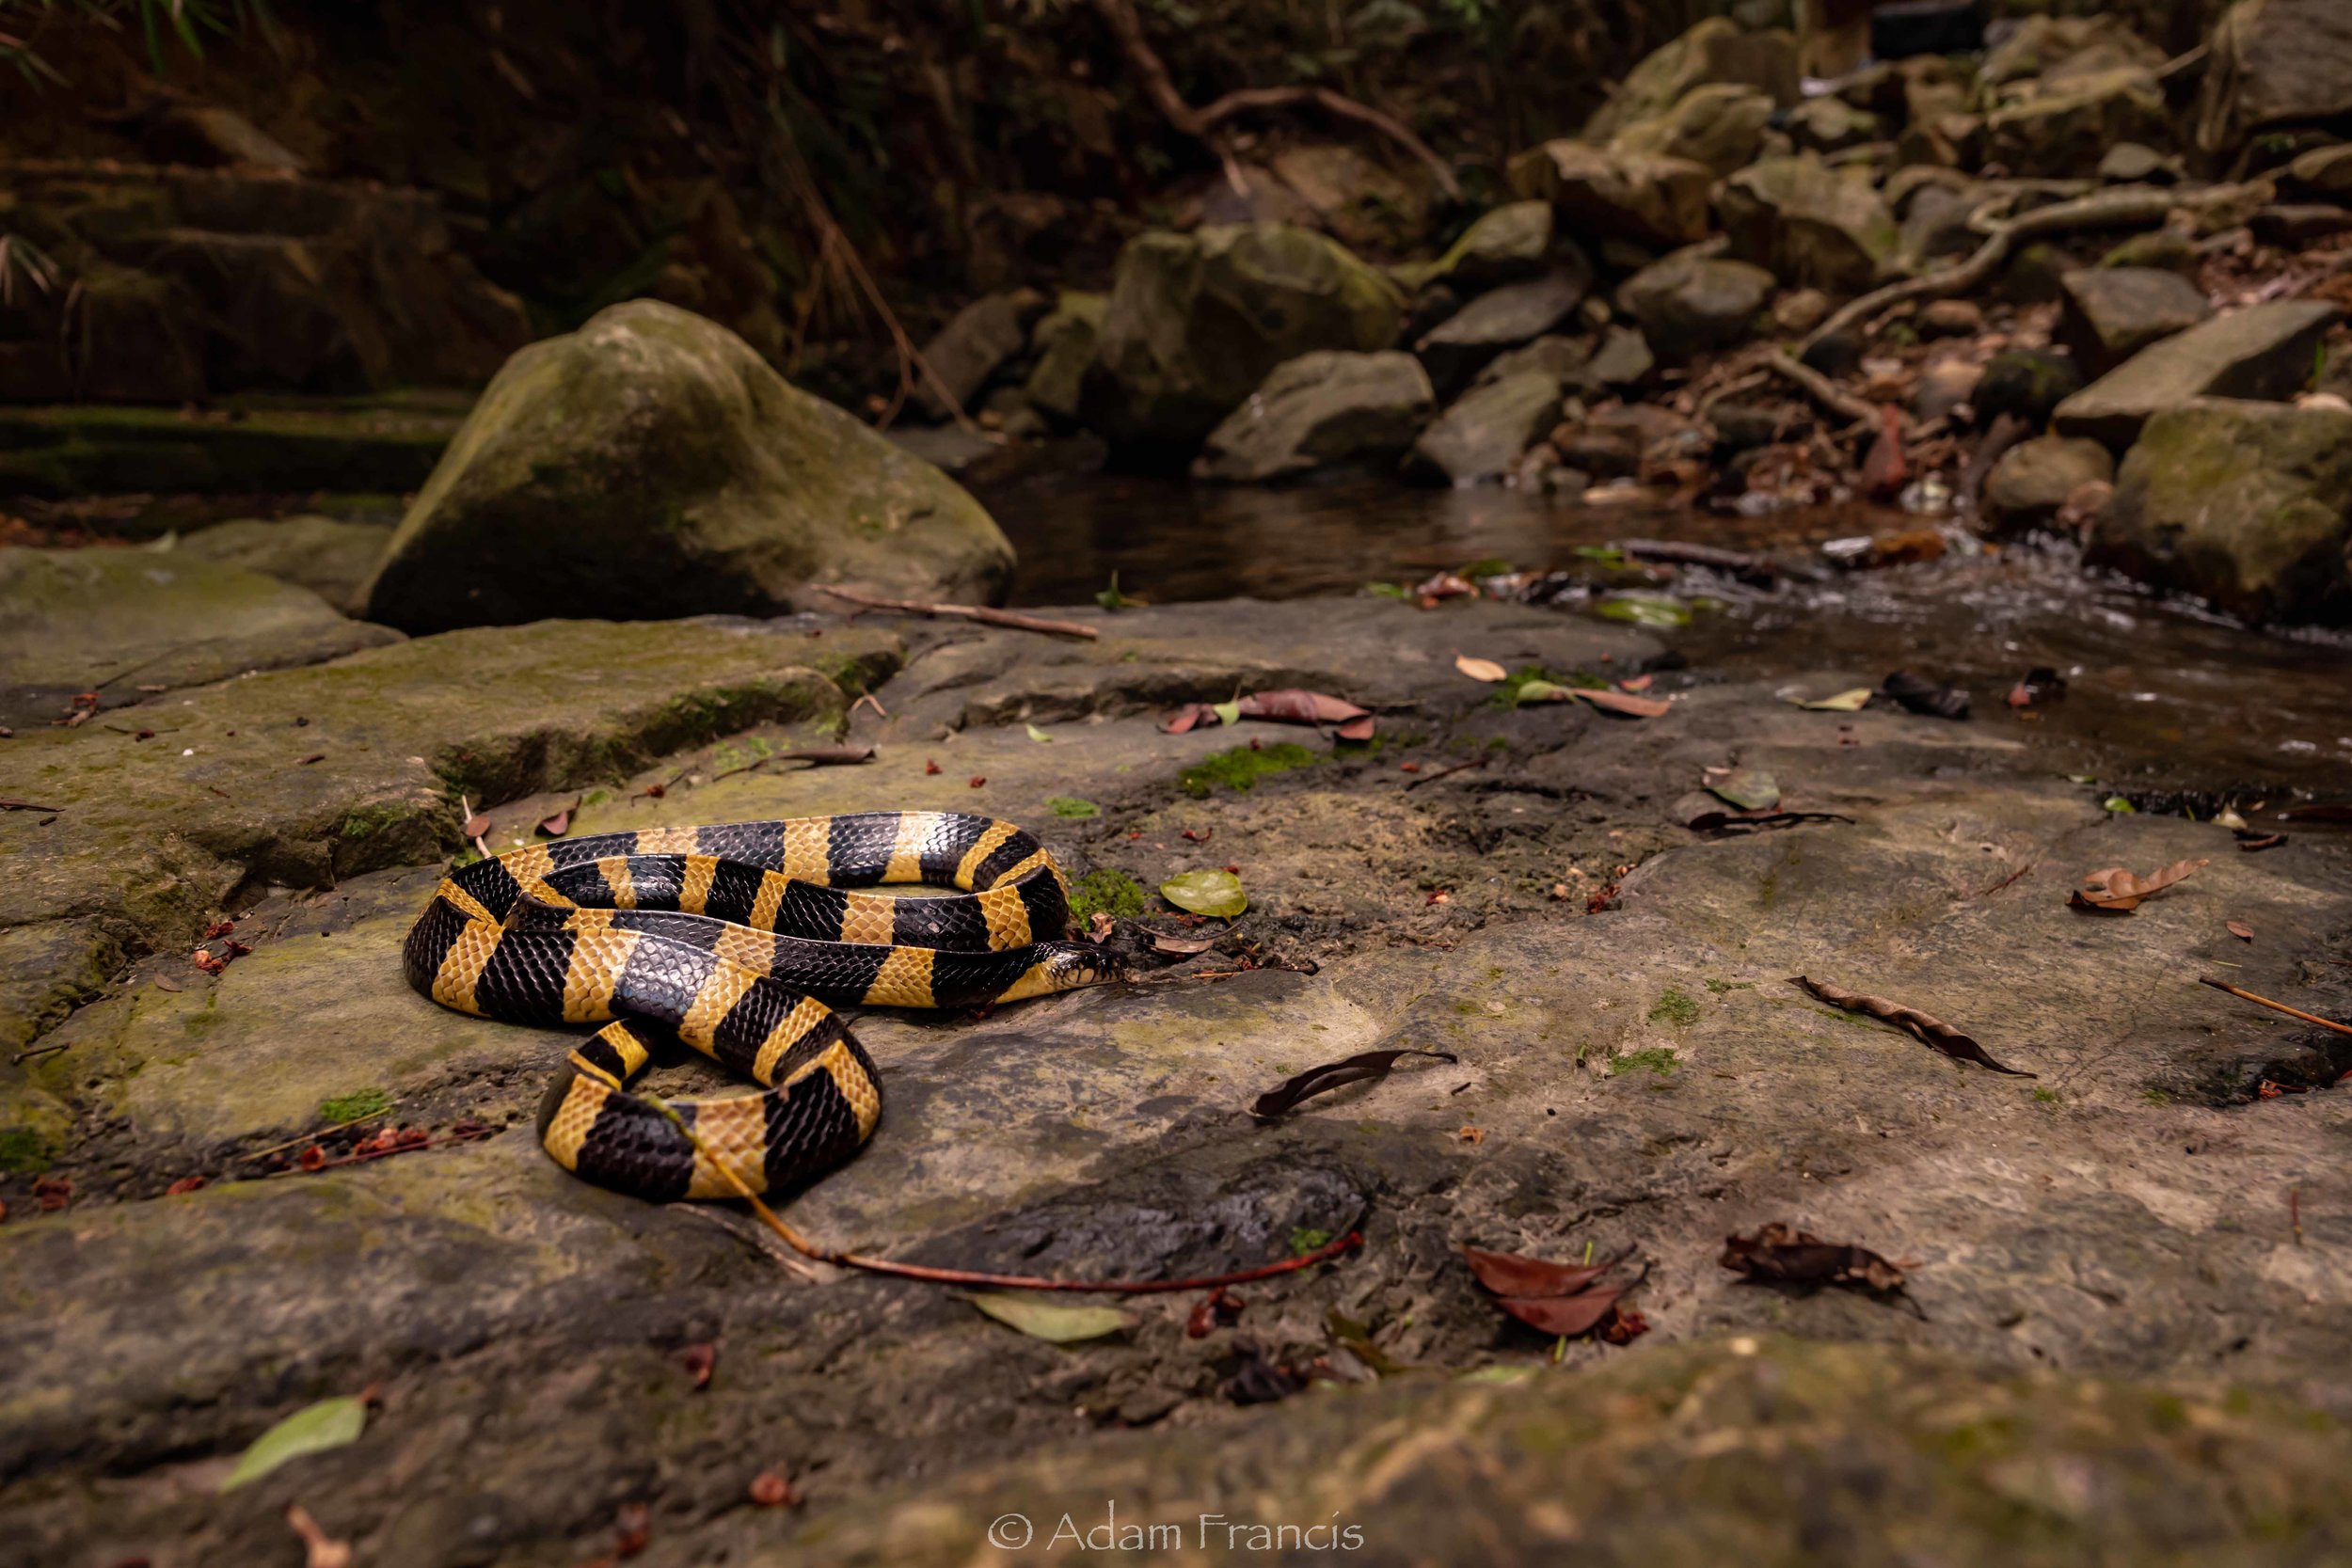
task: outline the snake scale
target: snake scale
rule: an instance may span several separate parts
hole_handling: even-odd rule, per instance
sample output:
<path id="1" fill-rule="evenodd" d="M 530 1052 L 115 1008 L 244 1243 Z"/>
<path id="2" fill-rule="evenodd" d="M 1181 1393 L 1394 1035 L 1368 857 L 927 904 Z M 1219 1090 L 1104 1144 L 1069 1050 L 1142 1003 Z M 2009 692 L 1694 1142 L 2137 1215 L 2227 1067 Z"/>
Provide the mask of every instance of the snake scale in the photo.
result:
<path id="1" fill-rule="evenodd" d="M 1096 947 L 1062 941 L 1070 912 L 1062 872 L 1030 834 L 1012 824 L 965 813 L 885 812 L 610 833 L 532 845 L 459 868 L 441 881 L 404 943 L 409 983 L 445 1006 L 482 1017 L 536 1025 L 612 1022 L 571 1052 L 539 1108 L 541 1143 L 564 1167 L 604 1186 L 657 1200 L 735 1196 L 715 1158 L 756 1194 L 799 1187 L 856 1152 L 879 1120 L 882 1095 L 874 1066 L 833 1007 L 857 1005 L 951 1009 L 1050 994 L 1111 979 L 1116 972 Z M 626 1088 L 649 1059 L 649 1023 L 761 1085 L 759 1093 L 658 1103 Z M 858 892 L 885 884 L 949 890 L 927 896 Z"/>

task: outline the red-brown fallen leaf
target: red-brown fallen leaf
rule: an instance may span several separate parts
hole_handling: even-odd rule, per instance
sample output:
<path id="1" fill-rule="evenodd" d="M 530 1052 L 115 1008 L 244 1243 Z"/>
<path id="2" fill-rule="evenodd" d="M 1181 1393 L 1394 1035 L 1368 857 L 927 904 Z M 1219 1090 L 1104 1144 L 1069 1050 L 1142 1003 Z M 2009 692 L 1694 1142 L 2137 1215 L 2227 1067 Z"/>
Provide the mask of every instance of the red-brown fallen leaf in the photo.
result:
<path id="1" fill-rule="evenodd" d="M 1654 674 L 1645 673 L 1640 675 L 1624 678 L 1617 682 L 1618 689 L 1629 692 L 1646 692 L 1652 685 L 1655 678 Z"/>
<path id="2" fill-rule="evenodd" d="M 1354 742 L 1368 741 L 1373 738 L 1375 729 L 1375 721 L 1370 714 L 1360 718 L 1347 721 L 1339 725 L 1334 732 L 1339 738 Z"/>
<path id="3" fill-rule="evenodd" d="M 1210 841 L 1214 834 L 1214 829 L 1204 830 L 1187 829 L 1183 830 L 1181 836 L 1188 841 L 1204 844 Z"/>
<path id="4" fill-rule="evenodd" d="M 2273 833 L 2240 839 L 2237 846 L 2242 852 L 2256 852 L 2279 847 L 2287 842 L 2286 835 Z"/>
<path id="5" fill-rule="evenodd" d="M 536 824 L 536 831 L 539 834 L 550 837 L 562 837 L 569 831 L 571 816 L 580 804 L 580 798 L 576 797 L 574 802 Z"/>
<path id="6" fill-rule="evenodd" d="M 0 1201 L 0 1224 L 5 1224 L 8 1216 L 8 1208 L 5 1201 Z"/>
<path id="7" fill-rule="evenodd" d="M 1900 1027 L 1945 1054 L 1978 1064 L 2001 1074 L 2035 1077 L 2033 1072 L 2009 1068 L 1993 1059 L 1979 1042 L 1933 1017 L 1886 998 L 1855 992 L 1800 975 L 1789 980 L 1821 1001 L 1849 1011 L 1864 1013 Z"/>
<path id="8" fill-rule="evenodd" d="M 1634 718 L 1657 718 L 1671 711 L 1671 702 L 1627 692 L 1581 688 L 1569 689 L 1571 696 L 1609 712 Z"/>
<path id="9" fill-rule="evenodd" d="M 1247 1305 L 1246 1301 L 1228 1288 L 1220 1286 L 1213 1289 L 1194 1306 L 1187 1317 L 1186 1335 L 1188 1338 L 1199 1339 L 1206 1337 L 1219 1327 L 1230 1326 L 1238 1321 Z"/>
<path id="10" fill-rule="evenodd" d="M 1486 1129 L 1466 1125 L 1458 1130 L 1456 1136 L 1461 1141 L 1474 1145 L 1482 1145 L 1486 1135 Z"/>
<path id="11" fill-rule="evenodd" d="M 1421 765 L 1414 761 L 1406 761 L 1400 764 L 1400 771 L 1410 773 L 1417 773 L 1421 771 Z"/>
<path id="12" fill-rule="evenodd" d="M 2254 940 L 2254 931 L 2250 926 L 2241 921 L 2232 920 L 2225 923 L 2227 928 L 2233 935 L 2249 942 Z"/>
<path id="13" fill-rule="evenodd" d="M 667 785 L 665 782 L 658 781 L 646 786 L 642 793 L 644 797 L 654 799 L 662 799 L 666 797 Z"/>
<path id="14" fill-rule="evenodd" d="M 1906 1280 L 1901 1268 L 1859 1244 L 1831 1243 L 1778 1221 L 1762 1226 L 1753 1236 L 1730 1235 L 1719 1261 L 1723 1266 L 1754 1280 L 1781 1283 L 1852 1285 L 1879 1292 L 1902 1291 Z"/>
<path id="15" fill-rule="evenodd" d="M 1451 890 L 1439 889 L 1428 894 L 1425 902 L 1426 906 L 1445 905 L 1451 902 Z"/>
<path id="16" fill-rule="evenodd" d="M 1413 596 L 1426 607 L 1436 601 L 1457 596 L 1478 596 L 1480 591 L 1470 581 L 1456 573 L 1440 571 L 1412 589 Z"/>
<path id="17" fill-rule="evenodd" d="M 1229 863 L 1222 868 L 1229 875 L 1238 876 L 1242 873 L 1240 866 L 1236 863 Z"/>
<path id="18" fill-rule="evenodd" d="M 976 789 L 983 787 L 987 784 L 986 776 L 975 775 L 968 779 L 968 787 Z"/>
<path id="19" fill-rule="evenodd" d="M 1625 1288 L 1597 1284 L 1573 1296 L 1551 1298 L 1496 1298 L 1495 1306 L 1510 1316 L 1549 1336 L 1573 1337 L 1591 1331 L 1610 1313 Z"/>
<path id="20" fill-rule="evenodd" d="M 484 838 L 491 832 L 492 822 L 486 814 L 477 812 L 468 817 L 462 827 L 462 835 L 469 841 Z M 647 794 L 655 794 L 660 785 L 648 786 Z"/>
<path id="21" fill-rule="evenodd" d="M 236 928 L 236 921 L 228 919 L 223 919 L 210 923 L 203 933 L 204 939 L 208 941 L 231 934 Z"/>
<path id="22" fill-rule="evenodd" d="M 303 1170 L 314 1172 L 324 1167 L 327 1157 L 325 1149 L 316 1143 L 304 1148 L 296 1162 Z"/>
<path id="23" fill-rule="evenodd" d="M 1650 1330 L 1645 1319 L 1639 1310 L 1619 1305 L 1609 1321 L 1600 1330 L 1598 1336 L 1602 1340 L 1613 1345 L 1622 1346 Z"/>
<path id="24" fill-rule="evenodd" d="M 756 1506 L 767 1508 L 799 1506 L 803 1498 L 787 1477 L 775 1471 L 764 1471 L 755 1477 L 748 1489 L 749 1499 Z"/>
<path id="25" fill-rule="evenodd" d="M 1902 416 L 1893 404 L 1882 404 L 1882 428 L 1867 453 L 1861 468 L 1860 481 L 1863 489 L 1873 498 L 1883 499 L 1896 495 L 1908 481 L 1910 471 L 1903 449 L 1902 435 Z"/>
<path id="26" fill-rule="evenodd" d="M 1198 938 L 1180 938 L 1155 932 L 1152 937 L 1153 950 L 1163 955 L 1182 957 L 1195 956 L 1209 949 L 1219 939 L 1216 936 Z"/>
<path id="27" fill-rule="evenodd" d="M 191 961 L 201 971 L 209 974 L 218 975 L 227 966 L 226 960 L 216 957 L 208 950 L 199 947 L 191 954 Z"/>
<path id="28" fill-rule="evenodd" d="M 1622 1252 L 1595 1264 L 1570 1265 L 1516 1254 L 1494 1252 L 1465 1244 L 1464 1257 L 1480 1283 L 1496 1295 L 1514 1297 L 1568 1296 L 1584 1289 L 1629 1256 Z"/>
<path id="29" fill-rule="evenodd" d="M 699 1390 L 708 1386 L 715 1367 L 715 1346 L 708 1342 L 698 1342 L 686 1345 L 679 1354 L 679 1361 L 691 1379 L 691 1387 Z"/>
<path id="30" fill-rule="evenodd" d="M 2082 887 L 2070 895 L 2069 904 L 2072 908 L 2104 913 L 2122 913 L 2133 911 L 2147 898 L 2178 882 L 2209 863 L 2205 858 L 2179 861 L 2142 879 L 2118 866 L 2087 873 Z"/>
<path id="31" fill-rule="evenodd" d="M 304 756 L 297 761 L 297 766 L 310 766 L 324 760 L 326 755 L 324 752 Z"/>
<path id="32" fill-rule="evenodd" d="M 935 759 L 926 758 L 924 771 L 927 776 L 935 776 L 940 774 L 943 770 Z"/>
<path id="33" fill-rule="evenodd" d="M 166 1190 L 166 1196 L 182 1196 L 200 1189 L 206 1185 L 207 1179 L 199 1175 L 180 1178 L 169 1184 Z"/>
<path id="34" fill-rule="evenodd" d="M 1619 896 L 1620 887 L 1618 881 L 1613 880 L 1600 888 L 1588 899 L 1586 911 L 1588 915 L 1601 913 L 1613 905 Z"/>
<path id="35" fill-rule="evenodd" d="M 70 1204 L 73 1191 L 73 1182 L 70 1177 L 61 1175 L 45 1175 L 36 1179 L 32 1186 L 32 1192 L 41 1212 L 54 1212 L 63 1210 Z"/>
<path id="36" fill-rule="evenodd" d="M 644 1551 L 650 1543 L 649 1510 L 644 1503 L 628 1503 L 620 1508 L 615 1520 L 615 1551 L 617 1556 L 624 1559 L 633 1557 Z"/>
<path id="37" fill-rule="evenodd" d="M 1297 689 L 1280 689 L 1240 697 L 1228 705 L 1235 718 L 1318 726 L 1335 725 L 1342 739 L 1368 740 L 1375 731 L 1375 717 L 1362 706 L 1327 694 Z M 1225 722 L 1216 704 L 1192 703 L 1162 718 L 1159 727 L 1166 734 L 1184 734 L 1202 724 Z"/>

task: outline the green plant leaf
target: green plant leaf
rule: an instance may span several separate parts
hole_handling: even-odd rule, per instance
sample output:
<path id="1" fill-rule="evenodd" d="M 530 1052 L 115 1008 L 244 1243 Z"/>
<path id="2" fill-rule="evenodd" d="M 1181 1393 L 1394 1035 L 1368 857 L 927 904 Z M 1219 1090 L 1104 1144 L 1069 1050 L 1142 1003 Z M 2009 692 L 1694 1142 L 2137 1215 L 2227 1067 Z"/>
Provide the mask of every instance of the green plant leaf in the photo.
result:
<path id="1" fill-rule="evenodd" d="M 1036 743 L 1052 743 L 1055 737 L 1035 724 L 1031 723 L 1025 726 L 1028 738 Z"/>
<path id="2" fill-rule="evenodd" d="M 1862 710 L 1873 694 L 1873 688 L 1861 688 L 1843 691 L 1819 701 L 1807 702 L 1801 705 L 1805 710 L 1818 711 L 1853 712 Z"/>
<path id="3" fill-rule="evenodd" d="M 1595 613 L 1604 618 L 1652 627 L 1671 628 L 1689 625 L 1692 617 L 1692 607 L 1680 600 L 1666 594 L 1628 592 L 1610 595 L 1595 606 Z"/>
<path id="4" fill-rule="evenodd" d="M 1574 694 L 1570 688 L 1543 679 L 1532 679 L 1518 685 L 1515 694 L 1515 702 L 1518 705 L 1541 702 L 1567 701 Z"/>
<path id="5" fill-rule="evenodd" d="M 1770 810 L 1778 805 L 1781 799 L 1781 791 L 1772 774 L 1759 769 L 1738 768 L 1708 785 L 1708 790 L 1719 798 L 1743 810 L 1759 811 Z"/>
<path id="6" fill-rule="evenodd" d="M 1235 874 L 1220 870 L 1199 870 L 1180 875 L 1162 884 L 1161 895 L 1176 907 L 1195 914 L 1231 919 L 1244 913 L 1249 905 L 1241 881 Z"/>
<path id="7" fill-rule="evenodd" d="M 2111 814 L 2122 815 L 2127 814 L 2136 814 L 2137 809 L 2129 800 L 2120 795 L 2114 795 L 2107 798 L 2104 802 L 2105 809 Z"/>
<path id="8" fill-rule="evenodd" d="M 1106 1307 L 1066 1304 L 1029 1294 L 1008 1292 L 975 1293 L 968 1298 L 982 1313 L 1028 1336 L 1056 1343 L 1073 1343 L 1104 1338 L 1129 1329 L 1135 1321 L 1125 1312 Z"/>
<path id="9" fill-rule="evenodd" d="M 361 1435 L 366 1420 L 365 1403 L 357 1397 L 342 1397 L 318 1402 L 282 1419 L 255 1439 L 219 1487 L 225 1493 L 262 1478 L 297 1457 L 346 1446 Z"/>
<path id="10" fill-rule="evenodd" d="M 1216 713 L 1222 724 L 1228 726 L 1237 725 L 1240 718 L 1240 704 L 1238 700 L 1230 702 L 1211 705 L 1212 710 Z"/>
<path id="11" fill-rule="evenodd" d="M 1096 803 L 1080 798 L 1065 797 L 1052 797 L 1045 803 L 1057 817 L 1072 819 L 1084 819 L 1098 816 L 1100 809 Z"/>

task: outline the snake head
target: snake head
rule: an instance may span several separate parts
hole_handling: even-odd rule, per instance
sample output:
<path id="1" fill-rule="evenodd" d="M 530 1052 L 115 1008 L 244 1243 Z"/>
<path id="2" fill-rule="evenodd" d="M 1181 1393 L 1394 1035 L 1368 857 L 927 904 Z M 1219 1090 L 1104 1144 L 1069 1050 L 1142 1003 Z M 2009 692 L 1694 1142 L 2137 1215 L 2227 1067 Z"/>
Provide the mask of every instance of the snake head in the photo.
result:
<path id="1" fill-rule="evenodd" d="M 1127 977 L 1127 968 L 1117 956 L 1092 944 L 1068 942 L 1052 942 L 1036 943 L 1034 961 L 1026 972 L 995 999 L 1002 1002 L 1059 993 Z"/>

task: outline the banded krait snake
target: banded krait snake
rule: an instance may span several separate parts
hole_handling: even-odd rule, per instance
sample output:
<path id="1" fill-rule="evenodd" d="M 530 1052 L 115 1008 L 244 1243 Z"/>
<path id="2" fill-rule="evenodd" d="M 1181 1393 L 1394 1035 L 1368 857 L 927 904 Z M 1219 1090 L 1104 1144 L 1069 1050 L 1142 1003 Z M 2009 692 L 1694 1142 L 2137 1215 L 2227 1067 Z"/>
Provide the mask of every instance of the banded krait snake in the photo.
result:
<path id="1" fill-rule="evenodd" d="M 736 1196 L 714 1157 L 756 1193 L 799 1186 L 853 1153 L 872 1132 L 882 1110 L 875 1068 L 832 1006 L 964 1007 L 1061 992 L 1115 976 L 1099 949 L 1061 940 L 1070 915 L 1063 874 L 1031 835 L 1012 824 L 966 814 L 889 812 L 618 832 L 535 844 L 461 867 L 443 879 L 405 942 L 408 981 L 441 1005 L 481 1017 L 540 1025 L 612 1021 L 572 1051 L 538 1111 L 540 1139 L 558 1164 L 596 1183 L 657 1200 Z M 666 1025 L 688 1044 L 763 1085 L 758 1094 L 655 1103 L 625 1088 L 649 1059 L 644 1023 Z M 886 883 L 956 890 L 930 897 L 850 891 Z"/>

